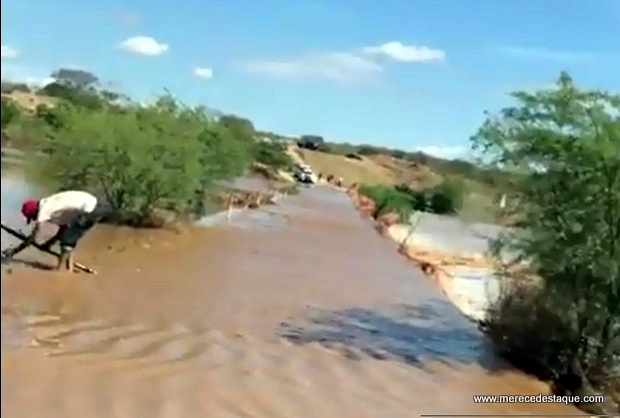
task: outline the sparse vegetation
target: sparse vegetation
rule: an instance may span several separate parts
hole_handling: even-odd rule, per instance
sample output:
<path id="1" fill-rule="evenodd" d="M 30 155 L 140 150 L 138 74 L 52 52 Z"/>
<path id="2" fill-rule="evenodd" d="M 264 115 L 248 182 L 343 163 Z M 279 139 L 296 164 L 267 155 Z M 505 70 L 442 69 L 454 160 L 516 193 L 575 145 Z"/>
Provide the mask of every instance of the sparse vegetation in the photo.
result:
<path id="1" fill-rule="evenodd" d="M 412 196 L 397 190 L 391 187 L 380 185 L 367 185 L 360 185 L 359 193 L 373 200 L 375 204 L 375 210 L 372 216 L 376 218 L 388 213 L 398 213 L 400 222 L 407 222 L 411 214 L 414 207 L 414 201 Z"/>
<path id="2" fill-rule="evenodd" d="M 424 194 L 427 204 L 421 206 L 423 210 L 456 215 L 470 221 L 494 222 L 503 220 L 498 218 L 497 196 L 506 191 L 510 186 L 513 174 L 491 167 L 483 167 L 473 162 L 462 160 L 447 160 L 431 156 L 418 152 L 410 152 L 369 145 L 340 144 L 324 142 L 320 146 L 312 148 L 304 146 L 300 149 L 303 156 L 318 172 L 327 173 L 343 178 L 347 184 L 360 183 L 381 184 L 386 186 L 405 187 L 413 195 Z M 450 204 L 444 197 L 445 193 L 453 195 L 449 200 L 457 205 L 452 208 L 445 206 Z M 428 208 L 432 204 L 435 208 Z"/>
<path id="3" fill-rule="evenodd" d="M 286 152 L 286 147 L 284 144 L 276 142 L 269 142 L 259 141 L 255 147 L 255 160 L 260 163 L 279 169 L 289 169 L 293 166 L 293 162 L 290 156 Z"/>
<path id="4" fill-rule="evenodd" d="M 1 128 L 3 133 L 8 126 L 12 123 L 18 120 L 21 114 L 21 110 L 19 108 L 14 102 L 9 99 L 2 97 L 1 102 Z"/>
<path id="5" fill-rule="evenodd" d="M 475 145 L 485 151 L 496 166 L 515 173 L 512 206 L 507 209 L 527 233 L 509 234 L 494 245 L 497 258 L 509 250 L 528 263 L 506 265 L 502 273 L 502 294 L 484 327 L 502 353 L 513 361 L 554 382 L 563 391 L 576 395 L 606 394 L 606 405 L 578 405 L 593 413 L 617 413 L 620 409 L 620 96 L 605 92 L 579 90 L 567 74 L 562 74 L 555 89 L 514 93 L 517 104 L 488 119 L 473 139 Z"/>
<path id="6" fill-rule="evenodd" d="M 31 89 L 27 84 L 23 83 L 15 83 L 3 81 L 1 83 L 0 89 L 3 95 L 4 94 L 10 94 L 15 92 L 30 93 Z"/>
<path id="7" fill-rule="evenodd" d="M 399 214 L 401 222 L 407 222 L 412 211 L 428 212 L 443 215 L 456 215 L 462 207 L 465 194 L 465 186 L 461 181 L 447 180 L 434 187 L 420 190 L 415 190 L 404 184 L 394 187 L 382 185 L 372 185 L 364 184 L 359 189 L 359 193 L 375 201 L 376 210 L 372 217 L 377 217 L 390 212 Z"/>
<path id="8" fill-rule="evenodd" d="M 205 114 L 218 121 L 218 126 L 245 143 L 255 161 L 279 169 L 286 169 L 292 162 L 285 151 L 286 143 L 281 140 L 286 139 L 301 146 L 300 150 L 303 156 L 316 172 L 343 178 L 346 184 L 357 183 L 376 183 L 390 185 L 405 184 L 414 190 L 420 191 L 433 187 L 447 179 L 462 179 L 467 191 L 476 190 L 475 197 L 466 192 L 463 197 L 468 218 L 495 221 L 494 198 L 503 187 L 506 177 L 501 171 L 492 169 L 481 169 L 473 163 L 458 160 L 448 161 L 416 152 L 408 152 L 369 145 L 336 144 L 327 142 L 320 135 L 305 135 L 297 139 L 288 139 L 269 132 L 257 132 L 250 120 L 234 115 L 221 115 L 218 119 L 213 112 L 202 109 Z M 14 144 L 29 146 L 33 137 L 45 136 L 50 127 L 57 125 L 60 121 L 53 108 L 66 102 L 93 110 L 114 107 L 120 108 L 133 106 L 131 100 L 122 94 L 101 88 L 97 76 L 86 71 L 70 69 L 61 69 L 50 75 L 56 80 L 37 91 L 33 90 L 31 94 L 37 101 L 30 104 L 29 113 L 35 113 L 37 117 L 14 124 L 9 136 Z M 442 203 L 439 196 L 433 200 L 437 206 Z M 256 142 L 256 137 L 269 140 Z"/>
<path id="9" fill-rule="evenodd" d="M 8 98 L 3 97 L 2 106 L 3 128 L 19 128 L 20 134 L 15 136 L 16 145 L 33 146 L 38 152 L 31 156 L 30 170 L 54 190 L 77 188 L 88 190 L 103 198 L 110 209 L 109 221 L 137 226 L 160 226 L 160 221 L 153 219 L 162 211 L 180 216 L 189 216 L 200 212 L 204 208 L 205 192 L 217 181 L 243 175 L 254 160 L 275 168 L 287 167 L 291 160 L 281 144 L 257 142 L 257 133 L 249 120 L 232 115 L 225 115 L 218 119 L 205 109 L 186 107 L 165 93 L 157 102 L 146 106 L 133 103 L 122 95 L 97 88 L 98 77 L 85 71 L 61 69 L 53 74 L 56 81 L 44 87 L 37 93 L 58 99 L 53 106 L 41 104 L 32 112 L 19 118 L 19 107 Z"/>
<path id="10" fill-rule="evenodd" d="M 427 192 L 431 195 L 428 200 L 428 208 L 430 212 L 445 215 L 451 215 L 458 214 L 463 207 L 464 202 L 467 192 L 465 183 L 463 181 L 454 179 L 447 179 Z"/>
<path id="11" fill-rule="evenodd" d="M 318 149 L 324 152 L 339 155 L 346 155 L 350 154 L 368 157 L 383 155 L 405 162 L 414 167 L 417 165 L 428 167 L 431 171 L 447 177 L 456 177 L 480 183 L 491 188 L 503 187 L 510 183 L 511 179 L 511 175 L 505 171 L 492 167 L 482 167 L 475 163 L 470 161 L 455 159 L 450 160 L 436 157 L 420 152 L 408 152 L 403 150 L 393 149 L 371 145 L 356 145 L 345 143 L 330 143 L 326 142 Z"/>

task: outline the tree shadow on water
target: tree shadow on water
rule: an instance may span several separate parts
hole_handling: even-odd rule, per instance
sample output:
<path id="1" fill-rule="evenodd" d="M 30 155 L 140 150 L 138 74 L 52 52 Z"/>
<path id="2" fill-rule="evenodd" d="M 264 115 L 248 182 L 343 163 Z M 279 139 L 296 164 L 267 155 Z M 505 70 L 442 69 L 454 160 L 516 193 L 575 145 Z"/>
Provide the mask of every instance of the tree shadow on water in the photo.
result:
<path id="1" fill-rule="evenodd" d="M 435 300 L 421 305 L 397 305 L 386 309 L 378 310 L 355 308 L 338 311 L 320 311 L 299 323 L 282 322 L 277 329 L 277 334 L 295 344 L 318 343 L 327 348 L 338 351 L 350 359 L 359 360 L 366 356 L 381 360 L 398 361 L 411 366 L 420 367 L 429 362 L 438 362 L 450 366 L 456 363 L 465 364 L 477 364 L 489 371 L 498 371 L 506 365 L 495 355 L 489 342 L 479 330 L 449 303 L 441 300 Z"/>

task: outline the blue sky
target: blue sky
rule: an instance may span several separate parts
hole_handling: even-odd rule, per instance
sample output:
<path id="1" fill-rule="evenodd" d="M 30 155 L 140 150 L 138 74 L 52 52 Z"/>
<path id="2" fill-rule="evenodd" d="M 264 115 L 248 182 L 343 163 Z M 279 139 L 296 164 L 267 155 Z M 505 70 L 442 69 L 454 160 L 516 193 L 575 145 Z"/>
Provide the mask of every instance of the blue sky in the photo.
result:
<path id="1" fill-rule="evenodd" d="M 410 150 L 419 149 L 450 155 L 461 152 L 483 119 L 483 110 L 496 110 L 507 103 L 507 90 L 548 86 L 563 69 L 570 71 L 580 85 L 620 91 L 620 0 L 362 0 L 134 0 L 98 2 L 79 0 L 6 0 L 1 2 L 2 78 L 38 81 L 60 66 L 86 69 L 137 99 L 146 101 L 166 87 L 189 104 L 200 104 L 249 117 L 259 128 L 289 135 L 309 133 L 324 135 L 328 140 L 378 144 Z"/>

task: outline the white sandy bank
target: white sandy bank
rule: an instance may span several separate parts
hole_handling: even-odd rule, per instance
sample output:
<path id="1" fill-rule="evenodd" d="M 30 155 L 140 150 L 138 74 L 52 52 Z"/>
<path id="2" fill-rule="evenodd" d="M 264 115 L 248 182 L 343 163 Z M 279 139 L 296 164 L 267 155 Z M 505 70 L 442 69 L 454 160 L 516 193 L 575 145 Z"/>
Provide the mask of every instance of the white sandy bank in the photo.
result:
<path id="1" fill-rule="evenodd" d="M 478 321 L 484 320 L 489 306 L 499 297 L 499 282 L 491 269 L 487 267 L 471 267 L 464 265 L 452 265 L 448 263 L 442 264 L 439 273 L 440 284 L 448 297 L 468 318 Z M 487 247 L 486 238 L 466 234 L 462 230 L 458 235 L 450 231 L 452 220 L 447 220 L 445 231 L 438 231 L 432 234 L 423 232 L 427 220 L 421 219 L 417 226 L 399 224 L 388 227 L 388 236 L 395 241 L 414 251 L 428 251 L 450 255 L 455 255 L 465 258 L 482 260 L 485 252 L 480 250 Z M 436 218 L 431 222 L 437 222 Z"/>

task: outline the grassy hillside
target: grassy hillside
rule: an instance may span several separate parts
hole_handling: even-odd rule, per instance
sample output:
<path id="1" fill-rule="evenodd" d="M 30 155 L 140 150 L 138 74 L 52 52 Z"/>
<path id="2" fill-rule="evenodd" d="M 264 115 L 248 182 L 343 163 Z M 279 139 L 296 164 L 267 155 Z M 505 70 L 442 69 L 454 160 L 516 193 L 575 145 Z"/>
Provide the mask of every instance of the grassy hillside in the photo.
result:
<path id="1" fill-rule="evenodd" d="M 318 173 L 322 173 L 326 176 L 330 174 L 336 177 L 342 177 L 346 184 L 359 183 L 370 183 L 393 184 L 397 182 L 393 171 L 378 164 L 371 159 L 365 158 L 361 161 L 347 158 L 342 155 L 304 149 L 298 149 L 299 155 Z"/>
<path id="2" fill-rule="evenodd" d="M 497 200 L 502 191 L 502 174 L 488 172 L 466 161 L 449 161 L 419 153 L 409 153 L 399 150 L 392 150 L 364 145 L 358 146 L 347 144 L 328 144 L 319 150 L 309 150 L 296 147 L 296 151 L 316 172 L 343 178 L 345 185 L 357 184 L 379 184 L 389 186 L 405 185 L 414 190 L 422 190 L 432 188 L 446 181 L 457 180 L 465 184 L 467 193 L 459 216 L 466 220 L 489 222 L 497 222 Z"/>

